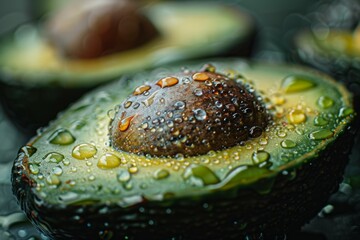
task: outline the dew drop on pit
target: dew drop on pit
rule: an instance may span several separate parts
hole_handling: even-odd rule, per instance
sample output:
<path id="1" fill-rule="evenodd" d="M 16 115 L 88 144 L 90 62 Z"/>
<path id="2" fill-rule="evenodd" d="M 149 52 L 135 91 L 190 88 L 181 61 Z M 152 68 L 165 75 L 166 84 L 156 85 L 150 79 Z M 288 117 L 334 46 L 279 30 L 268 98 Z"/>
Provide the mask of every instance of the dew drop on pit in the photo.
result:
<path id="1" fill-rule="evenodd" d="M 162 88 L 171 87 L 177 84 L 178 84 L 179 81 L 178 78 L 172 77 L 166 77 L 161 79 L 155 84 L 161 87 Z"/>
<path id="2" fill-rule="evenodd" d="M 115 155 L 110 153 L 107 153 L 103 155 L 99 158 L 97 165 L 100 169 L 110 169 L 118 167 L 121 163 L 121 159 Z"/>
<path id="3" fill-rule="evenodd" d="M 97 153 L 97 149 L 94 145 L 88 144 L 84 143 L 86 144 L 80 144 L 74 147 L 74 148 L 72 151 L 72 156 L 77 159 L 80 160 L 88 159 L 92 157 Z"/>
<path id="4" fill-rule="evenodd" d="M 124 104 L 124 108 L 128 109 L 126 108 L 128 108 L 132 105 L 132 101 L 126 101 Z"/>
<path id="5" fill-rule="evenodd" d="M 140 95 L 144 93 L 144 92 L 149 90 L 152 88 L 148 85 L 143 85 L 138 87 L 134 90 L 133 95 Z"/>
<path id="6" fill-rule="evenodd" d="M 121 120 L 119 123 L 118 127 L 119 131 L 123 132 L 127 130 L 130 126 L 131 122 L 134 117 L 135 116 L 131 116 L 127 117 Z"/>
<path id="7" fill-rule="evenodd" d="M 327 96 L 320 96 L 317 101 L 317 105 L 324 109 L 326 109 L 332 107 L 334 104 L 334 100 L 331 98 Z"/>
<path id="8" fill-rule="evenodd" d="M 193 74 L 192 78 L 194 79 L 192 80 L 199 81 L 205 81 L 210 79 L 210 78 L 206 73 L 201 72 Z"/>
<path id="9" fill-rule="evenodd" d="M 262 135 L 262 131 L 263 131 L 261 127 L 258 126 L 254 126 L 250 128 L 249 132 L 249 136 L 252 138 L 256 138 Z"/>
<path id="10" fill-rule="evenodd" d="M 37 150 L 38 149 L 32 146 L 27 145 L 27 146 L 22 147 L 21 149 L 22 153 L 23 151 L 27 157 L 31 157 L 34 153 L 36 153 Z"/>
<path id="11" fill-rule="evenodd" d="M 291 110 L 287 116 L 288 119 L 290 123 L 295 124 L 299 124 L 305 122 L 307 118 L 305 113 L 301 110 L 297 109 L 292 109 L 294 110 Z"/>
<path id="12" fill-rule="evenodd" d="M 44 161 L 54 163 L 59 163 L 64 160 L 64 155 L 61 154 L 56 152 L 51 152 L 47 154 L 43 157 L 43 159 Z"/>
<path id="13" fill-rule="evenodd" d="M 198 88 L 196 88 L 193 92 L 195 96 L 198 96 L 199 97 L 203 95 L 203 93 L 202 89 Z"/>
<path id="14" fill-rule="evenodd" d="M 205 110 L 201 109 L 195 109 L 193 112 L 195 117 L 198 121 L 202 121 L 206 119 L 207 118 L 207 114 Z"/>
<path id="15" fill-rule="evenodd" d="M 180 110 L 184 109 L 186 105 L 185 102 L 181 101 L 177 101 L 174 105 L 174 106 L 176 110 Z"/>
<path id="16" fill-rule="evenodd" d="M 270 158 L 270 154 L 268 152 L 264 151 L 257 151 L 252 154 L 252 160 L 254 164 L 260 164 L 266 161 Z"/>
<path id="17" fill-rule="evenodd" d="M 62 145 L 68 145 L 74 142 L 75 140 L 75 138 L 68 130 L 64 129 L 58 129 L 52 134 L 51 135 L 48 139 L 51 144 Z"/>

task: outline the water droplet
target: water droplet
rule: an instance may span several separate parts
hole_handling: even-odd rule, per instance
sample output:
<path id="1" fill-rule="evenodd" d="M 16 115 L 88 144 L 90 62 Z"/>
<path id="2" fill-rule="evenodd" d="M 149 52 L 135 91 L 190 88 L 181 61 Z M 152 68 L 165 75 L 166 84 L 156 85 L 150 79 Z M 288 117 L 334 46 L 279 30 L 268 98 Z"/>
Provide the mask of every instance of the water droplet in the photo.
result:
<path id="1" fill-rule="evenodd" d="M 155 96 L 157 95 L 158 91 L 156 91 L 152 93 L 147 99 L 142 102 L 144 105 L 144 106 L 148 107 L 152 105 L 154 102 Z"/>
<path id="2" fill-rule="evenodd" d="M 158 180 L 167 178 L 170 174 L 168 170 L 164 169 L 158 169 L 154 174 L 154 178 Z"/>
<path id="3" fill-rule="evenodd" d="M 50 185 L 59 185 L 61 182 L 58 176 L 53 174 L 51 174 L 46 178 L 46 182 Z"/>
<path id="4" fill-rule="evenodd" d="M 35 152 L 36 154 L 37 149 L 35 147 L 27 145 L 27 146 L 22 147 L 21 149 L 22 153 L 23 151 L 27 157 L 31 157 Z"/>
<path id="5" fill-rule="evenodd" d="M 127 130 L 130 126 L 132 119 L 136 116 L 132 115 L 134 116 L 131 116 L 124 118 L 119 122 L 118 127 L 119 131 L 123 132 Z"/>
<path id="6" fill-rule="evenodd" d="M 218 177 L 212 170 L 205 166 L 192 164 L 193 165 L 191 165 L 185 169 L 183 176 L 185 180 L 190 180 L 190 182 L 196 186 L 204 186 L 218 183 L 221 181 Z"/>
<path id="7" fill-rule="evenodd" d="M 214 66 L 211 64 L 206 64 L 202 67 L 202 71 L 207 72 L 209 72 L 214 73 L 216 70 L 215 66 Z"/>
<path id="8" fill-rule="evenodd" d="M 110 169 L 118 167 L 121 163 L 121 159 L 115 155 L 110 153 L 107 153 L 102 156 L 101 157 L 98 161 L 97 166 L 102 169 Z"/>
<path id="9" fill-rule="evenodd" d="M 186 105 L 185 102 L 181 101 L 177 101 L 174 105 L 175 109 L 178 110 L 184 109 Z"/>
<path id="10" fill-rule="evenodd" d="M 259 140 L 259 144 L 263 146 L 268 144 L 268 140 L 265 138 L 260 138 Z"/>
<path id="11" fill-rule="evenodd" d="M 286 149 L 293 148 L 297 145 L 296 144 L 294 141 L 287 139 L 285 141 L 284 139 L 281 143 L 281 146 Z"/>
<path id="12" fill-rule="evenodd" d="M 112 121 L 115 117 L 116 113 L 114 109 L 110 109 L 109 111 L 108 109 L 107 115 Z"/>
<path id="13" fill-rule="evenodd" d="M 140 105 L 140 103 L 136 102 L 135 104 L 134 102 L 133 109 L 137 109 Z"/>
<path id="14" fill-rule="evenodd" d="M 270 158 L 270 154 L 268 152 L 264 151 L 257 151 L 252 154 L 252 160 L 254 164 L 258 164 L 262 163 L 266 161 Z"/>
<path id="15" fill-rule="evenodd" d="M 317 116 L 314 120 L 314 125 L 317 126 L 324 126 L 328 124 L 328 121 L 322 117 L 321 116 Z"/>
<path id="16" fill-rule="evenodd" d="M 288 113 L 287 117 L 290 123 L 294 124 L 298 124 L 302 123 L 306 121 L 306 117 L 305 113 L 301 110 L 297 109 L 292 109 L 294 110 L 291 110 L 289 114 Z"/>
<path id="17" fill-rule="evenodd" d="M 198 72 L 198 73 L 193 74 L 192 78 L 196 81 L 205 81 L 210 79 L 210 78 L 206 73 L 202 72 Z"/>
<path id="18" fill-rule="evenodd" d="M 281 86 L 282 90 L 286 93 L 291 93 L 298 92 L 310 89 L 316 86 L 316 84 L 311 80 L 305 77 L 299 76 L 289 76 L 284 79 L 283 80 Z"/>
<path id="19" fill-rule="evenodd" d="M 63 169 L 59 166 L 57 166 L 53 168 L 52 171 L 55 175 L 59 176 L 62 175 L 63 171 Z"/>
<path id="20" fill-rule="evenodd" d="M 128 108 L 132 105 L 132 101 L 126 101 L 124 104 L 125 109 L 126 108 Z"/>
<path id="21" fill-rule="evenodd" d="M 138 87 L 134 90 L 133 95 L 140 95 L 146 91 L 150 90 L 152 88 L 148 85 L 143 85 Z"/>
<path id="22" fill-rule="evenodd" d="M 215 101 L 215 105 L 217 108 L 221 108 L 223 105 L 221 101 Z"/>
<path id="23" fill-rule="evenodd" d="M 29 164 L 29 168 L 31 173 L 36 175 L 37 174 L 39 173 L 39 166 L 35 164 Z"/>
<path id="24" fill-rule="evenodd" d="M 202 121 L 206 119 L 207 117 L 206 111 L 205 111 L 202 109 L 197 109 L 193 110 L 195 118 L 199 121 Z"/>
<path id="25" fill-rule="evenodd" d="M 350 115 L 354 113 L 354 110 L 352 108 L 348 108 L 344 107 L 340 109 L 339 114 L 338 116 L 341 117 L 345 117 Z"/>
<path id="26" fill-rule="evenodd" d="M 272 100 L 273 104 L 278 105 L 282 105 L 285 103 L 285 99 L 284 96 L 283 96 L 279 94 L 276 94 L 271 97 L 271 102 Z"/>
<path id="27" fill-rule="evenodd" d="M 122 183 L 126 183 L 126 182 L 130 181 L 131 177 L 131 175 L 128 170 L 126 170 L 122 169 L 122 171 L 121 169 L 117 175 L 117 180 Z"/>
<path id="28" fill-rule="evenodd" d="M 68 192 L 64 193 L 60 195 L 59 196 L 59 200 L 63 202 L 69 203 L 74 201 L 78 199 L 79 195 L 77 193 L 73 192 Z"/>
<path id="29" fill-rule="evenodd" d="M 165 77 L 167 78 L 163 78 L 159 80 L 156 84 L 157 85 L 161 87 L 161 88 L 170 87 L 175 85 L 178 84 L 179 80 L 177 78 L 173 77 Z"/>
<path id="30" fill-rule="evenodd" d="M 75 138 L 68 130 L 64 129 L 58 129 L 52 134 L 51 135 L 48 139 L 51 144 L 64 145 L 68 145 L 74 142 L 75 140 Z"/>
<path id="31" fill-rule="evenodd" d="M 319 106 L 324 109 L 332 107 L 334 104 L 334 100 L 332 98 L 325 96 L 321 96 L 317 101 L 318 106 Z"/>
<path id="32" fill-rule="evenodd" d="M 138 169 L 136 165 L 131 165 L 128 169 L 129 173 L 134 174 L 138 172 Z"/>
<path id="33" fill-rule="evenodd" d="M 43 157 L 43 161 L 44 160 L 47 162 L 55 163 L 59 163 L 64 159 L 64 155 L 61 154 L 56 152 L 52 152 L 47 154 Z"/>
<path id="34" fill-rule="evenodd" d="M 202 89 L 198 88 L 196 88 L 193 92 L 195 96 L 198 96 L 199 97 L 203 95 L 203 93 Z"/>
<path id="35" fill-rule="evenodd" d="M 254 126 L 250 128 L 249 132 L 249 136 L 252 138 L 256 138 L 262 135 L 262 128 L 258 126 Z"/>
<path id="36" fill-rule="evenodd" d="M 72 156 L 77 159 L 80 160 L 82 160 L 90 158 L 94 156 L 97 152 L 97 151 L 96 147 L 90 144 L 80 144 L 76 146 L 75 146 L 72 152 Z"/>
<path id="37" fill-rule="evenodd" d="M 315 140 L 321 140 L 325 139 L 330 138 L 333 136 L 333 132 L 327 129 L 321 129 L 323 130 L 318 130 L 311 133 L 310 132 L 309 138 Z"/>
<path id="38" fill-rule="evenodd" d="M 276 131 L 278 132 L 276 133 L 278 137 L 283 138 L 287 136 L 287 133 L 285 131 L 279 130 L 280 131 Z"/>

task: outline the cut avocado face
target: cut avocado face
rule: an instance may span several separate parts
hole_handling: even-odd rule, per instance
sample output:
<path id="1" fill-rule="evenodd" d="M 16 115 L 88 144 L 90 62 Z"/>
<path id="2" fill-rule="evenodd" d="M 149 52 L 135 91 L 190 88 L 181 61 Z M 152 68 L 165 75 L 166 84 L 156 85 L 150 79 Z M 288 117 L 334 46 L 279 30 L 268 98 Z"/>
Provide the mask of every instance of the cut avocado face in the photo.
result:
<path id="1" fill-rule="evenodd" d="M 245 55 L 250 53 L 254 28 L 253 21 L 248 15 L 229 7 L 217 4 L 189 3 L 159 3 L 148 6 L 142 10 L 159 32 L 159 36 L 145 44 L 130 50 L 94 59 L 84 60 L 75 60 L 65 59 L 58 55 L 53 47 L 48 44 L 42 33 L 41 28 L 30 25 L 26 25 L 19 28 L 14 35 L 2 40 L 0 52 L 0 82 L 4 87 L 3 99 L 14 116 L 14 122 L 18 119 L 27 119 L 26 123 L 38 126 L 44 125 L 56 115 L 62 108 L 56 107 L 67 105 L 84 92 L 95 86 L 112 80 L 122 74 L 154 67 L 172 61 L 210 56 L 216 56 L 229 54 L 236 55 Z M 26 108 L 30 108 L 34 111 L 45 113 L 43 117 L 38 119 Z M 47 99 L 39 96 L 46 96 L 50 91 L 52 98 Z M 49 103 L 50 107 L 40 107 L 45 102 Z M 22 99 L 16 101 L 15 95 L 21 95 Z M 29 105 L 23 100 L 28 99 Z M 51 99 L 58 99 L 57 103 Z M 35 109 L 31 106 L 40 106 Z M 24 125 L 21 121 L 19 125 Z"/>
<path id="2" fill-rule="evenodd" d="M 149 72 L 137 73 L 128 82 L 124 79 L 94 91 L 75 104 L 53 123 L 21 149 L 13 169 L 13 190 L 24 210 L 33 223 L 45 234 L 57 238 L 71 237 L 81 239 L 97 236 L 104 239 L 143 239 L 151 232 L 151 239 L 222 239 L 226 236 L 232 238 L 259 233 L 284 233 L 298 228 L 318 212 L 340 180 L 352 140 L 350 126 L 354 115 L 350 95 L 345 88 L 325 75 L 312 70 L 286 65 L 278 65 L 247 62 L 237 59 L 222 59 L 171 66 Z M 124 140 L 134 141 L 133 134 L 142 138 L 144 147 L 137 143 L 140 150 L 126 149 L 122 144 Z M 199 155 L 197 150 L 205 144 L 213 149 Z M 177 154 L 169 151 L 179 146 L 190 151 Z M 193 130 L 187 135 L 181 135 L 189 126 Z M 258 116 L 248 124 L 244 118 Z M 153 137 L 154 143 L 144 141 Z M 162 110 L 162 103 L 168 108 Z M 212 64 L 203 68 L 204 63 Z M 146 109 L 154 110 L 145 114 Z M 203 137 L 197 142 L 197 136 Z"/>

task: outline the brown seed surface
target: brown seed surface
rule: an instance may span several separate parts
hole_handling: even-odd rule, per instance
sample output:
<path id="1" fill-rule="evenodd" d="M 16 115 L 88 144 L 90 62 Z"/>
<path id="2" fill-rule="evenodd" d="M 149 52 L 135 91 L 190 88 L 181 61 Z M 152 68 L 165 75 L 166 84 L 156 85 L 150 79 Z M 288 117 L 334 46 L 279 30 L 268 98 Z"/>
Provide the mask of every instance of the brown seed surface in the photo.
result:
<path id="1" fill-rule="evenodd" d="M 138 46 L 147 42 L 152 39 L 157 35 L 157 31 L 150 21 L 139 12 L 134 2 L 129 0 L 80 0 L 67 4 L 69 5 L 54 14 L 47 24 L 47 35 L 50 42 L 62 55 L 68 58 L 80 59 L 87 58 L 95 58 L 113 53 L 127 50 Z"/>
<path id="2" fill-rule="evenodd" d="M 142 94 L 129 96 L 118 108 L 118 112 L 111 124 L 110 129 L 111 144 L 118 150 L 140 154 L 148 154 L 152 156 L 165 157 L 178 155 L 191 156 L 205 154 L 211 150 L 220 150 L 235 146 L 246 140 L 260 136 L 269 122 L 270 118 L 262 104 L 258 101 L 256 96 L 244 86 L 234 80 L 215 72 L 184 72 L 171 75 L 168 79 L 179 79 L 178 83 L 162 89 L 157 83 L 162 79 L 154 79 L 150 89 Z M 208 76 L 207 81 L 196 81 L 191 77 L 197 74 L 199 76 Z M 127 108 L 127 102 L 132 102 L 132 106 Z"/>

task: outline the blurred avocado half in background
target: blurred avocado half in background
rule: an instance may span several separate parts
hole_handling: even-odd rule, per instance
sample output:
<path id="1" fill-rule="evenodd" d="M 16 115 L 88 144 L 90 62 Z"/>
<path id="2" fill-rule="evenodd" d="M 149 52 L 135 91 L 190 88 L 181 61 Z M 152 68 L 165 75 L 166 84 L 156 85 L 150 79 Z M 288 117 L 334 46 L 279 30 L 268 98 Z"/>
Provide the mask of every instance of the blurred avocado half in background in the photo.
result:
<path id="1" fill-rule="evenodd" d="M 311 69 L 283 64 L 267 64 L 228 58 L 183 63 L 137 74 L 94 90 L 72 106 L 20 150 L 14 165 L 12 181 L 14 193 L 27 216 L 42 233 L 56 239 L 262 239 L 269 235 L 281 235 L 299 231 L 301 226 L 315 216 L 338 187 L 354 138 L 352 123 L 354 116 L 351 94 L 339 83 L 324 74 Z"/>
<path id="2" fill-rule="evenodd" d="M 66 4 L 49 16 L 48 20 L 34 25 L 30 23 L 19 27 L 13 34 L 2 37 L 0 52 L 0 96 L 6 111 L 14 123 L 27 133 L 33 133 L 35 129 L 45 125 L 70 103 L 81 96 L 85 92 L 99 85 L 113 80 L 124 74 L 150 68 L 173 61 L 210 56 L 226 56 L 230 55 L 249 56 L 254 41 L 255 27 L 253 19 L 241 10 L 217 3 L 207 2 L 156 2 L 152 4 L 138 5 L 133 1 L 98 0 L 88 1 L 79 0 Z"/>

